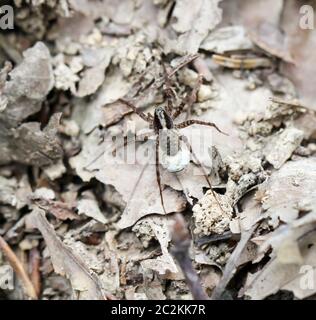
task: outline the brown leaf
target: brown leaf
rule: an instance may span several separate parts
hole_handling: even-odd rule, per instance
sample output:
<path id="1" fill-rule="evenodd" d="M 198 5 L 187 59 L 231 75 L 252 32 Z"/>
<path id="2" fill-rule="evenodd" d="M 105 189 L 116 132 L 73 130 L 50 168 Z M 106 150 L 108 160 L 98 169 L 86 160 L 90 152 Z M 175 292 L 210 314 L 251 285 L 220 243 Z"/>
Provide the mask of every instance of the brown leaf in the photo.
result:
<path id="1" fill-rule="evenodd" d="M 291 161 L 284 164 L 280 170 L 273 173 L 268 181 L 259 188 L 265 195 L 262 201 L 262 207 L 267 211 L 266 215 L 271 218 L 271 225 L 278 225 L 279 220 L 289 223 L 295 220 L 298 216 L 299 212 L 307 212 L 314 209 L 316 206 L 316 162 L 315 158 L 304 159 L 304 158 L 297 161 Z"/>
<path id="2" fill-rule="evenodd" d="M 106 294 L 98 277 L 93 271 L 88 268 L 84 261 L 82 261 L 80 257 L 74 254 L 58 237 L 52 225 L 47 220 L 43 211 L 41 210 L 34 210 L 30 217 L 30 223 L 35 227 L 39 229 L 43 236 L 50 253 L 55 272 L 63 276 L 66 276 L 70 281 L 74 291 L 78 291 L 78 299 L 106 299 Z"/>
<path id="3" fill-rule="evenodd" d="M 316 102 L 315 104 L 316 97 L 314 83 L 310 80 L 314 78 L 316 70 L 314 57 L 311 53 L 316 51 L 316 31 L 314 27 L 312 30 L 300 28 L 300 19 L 303 17 L 300 13 L 300 8 L 305 2 L 291 0 L 284 3 L 284 11 L 282 15 L 283 19 L 281 25 L 287 36 L 287 40 L 290 54 L 292 55 L 296 65 L 285 63 L 281 65 L 281 71 L 292 80 L 298 90 L 299 98 L 302 104 L 307 106 L 316 110 Z M 315 11 L 316 2 L 312 1 L 314 9 Z"/>
<path id="4" fill-rule="evenodd" d="M 197 0 L 193 2 L 186 0 L 180 0 L 176 2 L 172 15 L 172 21 L 176 21 L 171 26 L 178 34 L 176 40 L 167 39 L 165 46 L 166 51 L 172 51 L 182 55 L 190 53 L 191 54 L 197 53 L 201 43 L 207 36 L 210 30 L 214 29 L 217 24 L 221 21 L 222 10 L 218 6 L 219 0 Z"/>
<path id="5" fill-rule="evenodd" d="M 263 269 L 254 274 L 249 274 L 244 290 L 246 295 L 255 300 L 259 299 L 263 299 L 269 295 L 273 294 L 280 290 L 291 290 L 298 299 L 303 299 L 315 293 L 315 286 L 308 285 L 308 280 L 315 284 L 316 252 L 314 244 L 316 238 L 315 229 L 315 212 L 312 212 L 307 215 L 297 220 L 291 224 L 281 227 L 269 235 L 268 239 L 264 242 L 260 249 L 264 251 L 266 246 L 272 246 L 273 250 L 271 254 L 271 260 L 265 265 Z M 305 274 L 309 269 L 313 273 Z"/>
<path id="6" fill-rule="evenodd" d="M 56 114 L 52 116 L 49 123 L 44 130 L 41 130 L 40 123 L 36 122 L 31 122 L 20 124 L 24 119 L 40 110 L 42 102 L 52 88 L 54 83 L 50 54 L 48 48 L 41 42 L 37 42 L 34 46 L 24 52 L 24 60 L 10 72 L 10 80 L 5 83 L 0 99 L 5 98 L 6 102 L 5 107 L 0 114 L 0 147 L 2 151 L 0 155 L 0 163 L 4 164 L 13 161 L 40 166 L 50 164 L 62 156 L 62 151 L 56 136 L 61 114 Z"/>
<path id="7" fill-rule="evenodd" d="M 51 57 L 48 49 L 45 44 L 41 42 L 37 42 L 32 48 L 28 49 L 23 53 L 24 59 L 21 63 L 10 72 L 10 80 L 6 82 L 3 93 L 8 99 L 8 104 L 5 109 L 0 115 L 0 121 L 6 122 L 6 126 L 14 127 L 30 115 L 39 111 L 41 107 L 41 103 L 46 96 L 53 87 L 54 81 L 51 62 Z"/>
<path id="8" fill-rule="evenodd" d="M 279 58 L 288 63 L 294 64 L 293 58 L 292 58 L 286 41 L 286 37 L 277 26 L 266 22 L 262 22 L 258 24 L 254 30 L 250 30 L 249 32 L 251 40 L 260 48 L 265 51 L 269 54 Z"/>
<path id="9" fill-rule="evenodd" d="M 36 205 L 47 212 L 49 212 L 54 215 L 57 219 L 64 220 L 70 219 L 71 220 L 77 219 L 79 218 L 74 212 L 73 207 L 66 203 L 60 201 L 56 201 L 42 198 L 35 198 L 37 199 L 33 199 Z"/>

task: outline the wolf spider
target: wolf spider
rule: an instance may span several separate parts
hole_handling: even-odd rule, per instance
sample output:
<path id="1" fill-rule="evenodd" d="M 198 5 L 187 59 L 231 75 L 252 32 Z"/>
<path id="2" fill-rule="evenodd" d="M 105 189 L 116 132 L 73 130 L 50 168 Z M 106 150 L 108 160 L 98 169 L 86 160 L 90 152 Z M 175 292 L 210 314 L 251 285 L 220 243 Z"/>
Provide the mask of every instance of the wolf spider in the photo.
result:
<path id="1" fill-rule="evenodd" d="M 215 123 L 192 119 L 190 120 L 186 120 L 177 124 L 175 121 L 182 113 L 186 104 L 189 111 L 196 99 L 197 93 L 200 87 L 203 78 L 199 75 L 197 84 L 193 89 L 187 101 L 182 101 L 178 107 L 173 108 L 171 99 L 173 94 L 170 84 L 167 72 L 166 79 L 167 88 L 165 89 L 167 98 L 167 103 L 165 107 L 157 106 L 154 111 L 154 117 L 150 114 L 146 114 L 138 109 L 134 104 L 124 99 L 119 99 L 119 101 L 132 109 L 140 118 L 149 123 L 149 128 L 153 129 L 155 136 L 156 134 L 155 143 L 155 157 L 156 177 L 159 189 L 161 204 L 164 211 L 166 214 L 162 192 L 162 190 L 160 174 L 159 149 L 168 156 L 173 157 L 180 151 L 180 141 L 183 141 L 196 162 L 200 167 L 207 182 L 216 201 L 222 210 L 213 190 L 205 169 L 194 153 L 191 146 L 185 136 L 179 134 L 178 130 L 194 125 L 199 125 L 213 127 L 219 132 L 226 135 L 226 134 L 217 127 Z M 180 170 L 169 171 L 174 172 L 182 170 L 184 168 L 180 168 Z M 161 141 L 165 142 L 161 145 Z M 123 144 L 126 145 L 127 141 Z"/>
<path id="2" fill-rule="evenodd" d="M 221 211 L 223 210 L 214 192 L 206 171 L 202 164 L 196 156 L 187 138 L 179 133 L 179 130 L 194 125 L 199 125 L 213 127 L 219 132 L 226 135 L 226 134 L 217 127 L 215 123 L 192 119 L 190 120 L 186 119 L 185 121 L 176 124 L 175 121 L 184 111 L 186 105 L 188 110 L 191 110 L 191 108 L 196 101 L 198 91 L 202 82 L 202 76 L 198 74 L 198 79 L 196 84 L 189 95 L 175 108 L 172 101 L 175 97 L 175 93 L 171 86 L 171 76 L 175 74 L 175 70 L 179 70 L 179 68 L 174 69 L 169 74 L 164 64 L 163 64 L 165 76 L 164 75 L 165 88 L 163 89 L 167 102 L 165 107 L 157 106 L 154 111 L 154 115 L 144 113 L 130 101 L 122 98 L 117 101 L 127 106 L 142 119 L 148 123 L 150 128 L 156 136 L 155 141 L 155 159 L 156 177 L 159 190 L 161 203 L 164 213 L 166 213 L 162 191 L 163 193 L 160 174 L 160 162 L 159 151 L 161 150 L 167 157 L 176 157 L 181 150 L 180 147 L 180 141 L 184 142 L 195 161 L 200 167 L 210 189 Z M 178 172 L 185 168 L 189 161 L 186 163 L 179 164 L 174 168 L 165 168 L 170 172 Z M 153 135 L 151 134 L 147 134 L 137 137 L 146 140 Z M 119 147 L 125 147 L 128 143 L 127 137 L 124 137 L 124 143 Z M 112 153 L 115 154 L 117 149 L 114 149 Z M 184 63 L 180 66 L 182 67 L 188 63 Z"/>

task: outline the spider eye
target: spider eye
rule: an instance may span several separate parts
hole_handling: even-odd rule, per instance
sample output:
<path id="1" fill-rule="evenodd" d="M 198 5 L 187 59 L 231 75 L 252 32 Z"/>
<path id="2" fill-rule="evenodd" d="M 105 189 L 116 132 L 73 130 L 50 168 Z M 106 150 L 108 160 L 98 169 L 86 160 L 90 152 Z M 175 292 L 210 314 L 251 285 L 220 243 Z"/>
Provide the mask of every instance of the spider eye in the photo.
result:
<path id="1" fill-rule="evenodd" d="M 165 111 L 164 110 L 162 107 L 157 107 L 155 110 L 156 114 L 159 115 L 164 114 Z"/>

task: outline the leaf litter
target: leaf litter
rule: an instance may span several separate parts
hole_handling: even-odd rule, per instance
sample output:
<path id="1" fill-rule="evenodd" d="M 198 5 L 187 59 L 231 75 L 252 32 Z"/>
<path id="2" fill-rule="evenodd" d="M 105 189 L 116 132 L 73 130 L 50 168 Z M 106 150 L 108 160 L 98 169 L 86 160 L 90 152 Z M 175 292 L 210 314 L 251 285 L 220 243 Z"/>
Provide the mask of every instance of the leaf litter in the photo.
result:
<path id="1" fill-rule="evenodd" d="M 315 95 L 311 80 L 314 30 L 302 30 L 291 23 L 299 11 L 298 3 L 277 1 L 236 1 L 236 6 L 227 0 L 172 1 L 130 0 L 118 5 L 112 0 L 96 3 L 85 1 L 54 2 L 14 2 L 19 29 L 4 34 L 0 51 L 0 226 L 1 246 L 0 267 L 11 264 L 17 275 L 18 285 L 13 292 L 4 291 L 5 297 L 24 299 L 251 299 L 282 298 L 282 292 L 289 292 L 297 299 L 314 298 L 316 291 L 306 281 L 315 281 L 315 174 L 316 133 Z M 156 176 L 155 143 L 152 129 L 118 98 L 130 101 L 146 114 L 153 114 L 157 106 L 165 107 L 170 96 L 175 107 L 185 102 L 184 111 L 174 123 L 193 118 L 215 123 L 227 136 L 206 127 L 187 127 L 180 132 L 189 139 L 195 155 L 181 172 L 174 173 L 161 168 L 163 207 Z M 202 81 L 189 108 L 190 92 L 196 88 L 200 73 Z M 122 148 L 125 136 L 135 138 L 139 141 Z M 205 170 L 212 184 L 212 191 L 204 175 Z M 202 151 L 199 147 L 202 135 L 205 146 Z M 166 80 L 172 84 L 169 94 Z M 24 261 L 32 267 L 26 269 Z M 151 133 L 148 139 L 140 138 Z"/>

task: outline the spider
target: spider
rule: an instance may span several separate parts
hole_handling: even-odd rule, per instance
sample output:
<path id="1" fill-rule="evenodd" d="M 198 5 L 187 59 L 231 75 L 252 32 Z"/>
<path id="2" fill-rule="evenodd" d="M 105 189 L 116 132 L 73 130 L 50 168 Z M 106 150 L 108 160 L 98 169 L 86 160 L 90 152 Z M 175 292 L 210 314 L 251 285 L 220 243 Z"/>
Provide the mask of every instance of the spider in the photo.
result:
<path id="1" fill-rule="evenodd" d="M 165 106 L 157 106 L 154 111 L 153 115 L 144 113 L 129 100 L 122 98 L 117 101 L 127 106 L 142 119 L 147 122 L 155 135 L 155 160 L 156 178 L 159 189 L 161 204 L 165 215 L 166 211 L 163 196 L 163 189 L 161 184 L 160 165 L 170 172 L 178 172 L 182 170 L 188 165 L 190 158 L 183 151 L 180 145 L 183 141 L 189 152 L 199 166 L 216 201 L 221 210 L 221 206 L 213 190 L 209 179 L 206 170 L 196 156 L 191 146 L 186 137 L 180 133 L 181 129 L 194 125 L 201 125 L 215 128 L 219 132 L 226 135 L 223 131 L 218 128 L 215 123 L 192 119 L 177 123 L 175 121 L 183 112 L 186 106 L 189 111 L 196 100 L 197 94 L 202 82 L 202 76 L 198 75 L 197 82 L 189 95 L 175 108 L 172 101 L 175 97 L 175 91 L 172 89 L 170 77 L 180 68 L 173 69 L 169 74 L 164 63 L 163 65 L 165 76 L 164 75 L 165 88 L 163 89 L 167 102 Z M 136 137 L 139 139 L 146 140 L 153 134 L 147 134 Z M 123 143 L 120 147 L 125 147 L 129 142 L 126 136 Z M 113 150 L 113 156 L 116 152 L 117 148 Z M 184 62 L 181 66 L 182 68 L 185 64 Z M 86 166 L 87 168 L 91 163 Z M 192 61 L 192 59 L 186 61 Z"/>
<path id="2" fill-rule="evenodd" d="M 157 106 L 154 111 L 154 117 L 150 114 L 146 114 L 141 111 L 132 103 L 124 99 L 119 99 L 119 101 L 132 109 L 140 118 L 149 123 L 149 128 L 153 129 L 155 135 L 156 133 L 155 146 L 155 157 L 156 177 L 159 189 L 161 204 L 164 211 L 166 213 L 164 202 L 162 194 L 162 189 L 160 173 L 160 164 L 161 164 L 159 151 L 166 156 L 169 161 L 163 165 L 169 172 L 177 172 L 182 170 L 188 164 L 189 160 L 183 153 L 180 147 L 180 141 L 183 141 L 196 162 L 200 167 L 205 178 L 219 206 L 220 205 L 213 191 L 210 181 L 207 176 L 206 170 L 196 156 L 186 137 L 180 134 L 179 130 L 194 125 L 199 125 L 213 127 L 219 132 L 226 135 L 223 131 L 218 128 L 215 123 L 192 119 L 177 124 L 175 121 L 181 114 L 186 104 L 188 104 L 188 109 L 190 109 L 195 100 L 201 83 L 202 77 L 199 75 L 197 84 L 192 91 L 187 100 L 182 102 L 179 106 L 173 109 L 170 100 L 171 95 L 170 87 L 167 83 L 167 92 L 168 102 L 165 107 Z"/>

